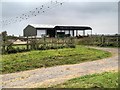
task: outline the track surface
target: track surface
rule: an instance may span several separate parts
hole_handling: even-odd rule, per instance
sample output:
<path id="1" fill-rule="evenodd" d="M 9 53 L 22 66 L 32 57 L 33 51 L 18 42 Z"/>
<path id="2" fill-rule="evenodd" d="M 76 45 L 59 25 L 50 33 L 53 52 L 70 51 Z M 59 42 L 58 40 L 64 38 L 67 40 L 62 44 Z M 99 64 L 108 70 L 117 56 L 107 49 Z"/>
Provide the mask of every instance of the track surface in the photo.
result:
<path id="1" fill-rule="evenodd" d="M 64 82 L 70 79 L 81 76 L 95 73 L 99 73 L 107 71 L 116 70 L 118 70 L 118 49 L 116 48 L 106 48 L 90 47 L 93 48 L 99 49 L 101 50 L 108 51 L 112 53 L 112 57 L 99 60 L 88 62 L 81 63 L 79 64 L 65 65 L 52 67 L 46 68 L 42 68 L 33 70 L 25 71 L 14 73 L 1 75 L 0 78 L 2 78 L 2 88 L 35 88 L 40 87 L 38 88 L 45 87 L 50 87 L 48 86 L 59 84 Z"/>

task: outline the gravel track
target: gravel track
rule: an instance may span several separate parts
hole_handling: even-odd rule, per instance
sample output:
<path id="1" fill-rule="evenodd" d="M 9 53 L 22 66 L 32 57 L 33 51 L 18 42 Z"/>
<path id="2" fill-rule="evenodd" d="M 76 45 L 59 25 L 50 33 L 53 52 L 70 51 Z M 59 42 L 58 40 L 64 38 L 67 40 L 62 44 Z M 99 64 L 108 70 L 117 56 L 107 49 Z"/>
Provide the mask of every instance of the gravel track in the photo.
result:
<path id="1" fill-rule="evenodd" d="M 112 53 L 112 57 L 107 58 L 99 60 L 89 62 L 85 62 L 78 64 L 67 65 L 57 66 L 47 68 L 43 68 L 31 70 L 25 71 L 14 73 L 1 75 L 0 78 L 2 79 L 2 83 L 1 81 L 2 88 L 33 88 L 40 87 L 38 88 L 45 87 L 46 87 L 62 83 L 70 79 L 81 76 L 95 73 L 99 73 L 107 71 L 116 70 L 114 71 L 118 70 L 118 49 L 116 48 L 104 48 L 94 47 L 90 47 L 93 48 L 99 49 L 101 50 L 108 51 Z"/>

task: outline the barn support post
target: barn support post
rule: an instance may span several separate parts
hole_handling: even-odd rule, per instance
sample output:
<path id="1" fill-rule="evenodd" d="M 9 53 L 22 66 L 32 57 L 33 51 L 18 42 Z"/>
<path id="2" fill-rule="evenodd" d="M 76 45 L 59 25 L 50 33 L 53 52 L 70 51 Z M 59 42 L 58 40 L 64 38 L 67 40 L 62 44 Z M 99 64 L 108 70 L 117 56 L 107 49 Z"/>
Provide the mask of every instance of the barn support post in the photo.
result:
<path id="1" fill-rule="evenodd" d="M 72 30 L 73 38 L 74 36 L 74 30 Z"/>
<path id="2" fill-rule="evenodd" d="M 76 36 L 78 36 L 78 30 L 76 30 Z"/>
<path id="3" fill-rule="evenodd" d="M 69 33 L 70 35 L 70 31 L 69 29 Z"/>
<path id="4" fill-rule="evenodd" d="M 57 30 L 55 30 L 55 37 L 59 37 L 57 35 Z"/>
<path id="5" fill-rule="evenodd" d="M 45 36 L 47 36 L 47 30 L 45 30 Z"/>

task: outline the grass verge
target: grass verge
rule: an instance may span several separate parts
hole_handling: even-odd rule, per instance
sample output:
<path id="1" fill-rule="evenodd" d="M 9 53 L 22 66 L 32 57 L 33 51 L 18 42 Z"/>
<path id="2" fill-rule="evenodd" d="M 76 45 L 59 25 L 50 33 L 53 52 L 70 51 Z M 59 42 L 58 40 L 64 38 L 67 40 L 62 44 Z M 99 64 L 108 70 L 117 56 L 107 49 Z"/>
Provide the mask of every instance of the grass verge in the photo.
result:
<path id="1" fill-rule="evenodd" d="M 83 46 L 76 46 L 76 48 L 67 48 L 55 50 L 39 50 L 26 52 L 22 53 L 10 54 L 6 55 L 2 55 L 2 60 L 0 60 L 0 63 L 2 63 L 2 67 L 1 71 L 3 74 L 8 73 L 18 72 L 20 71 L 31 70 L 37 68 L 45 67 L 49 67 L 58 65 L 73 64 L 79 63 L 87 61 L 91 61 L 100 59 L 105 58 L 111 56 L 111 53 L 103 51 L 90 48 L 87 48 Z"/>
<path id="2" fill-rule="evenodd" d="M 118 88 L 118 72 L 106 72 L 99 74 L 95 74 L 83 76 L 82 77 L 76 78 L 69 80 L 66 82 L 62 84 L 59 84 L 55 86 L 52 87 L 57 88 Z"/>

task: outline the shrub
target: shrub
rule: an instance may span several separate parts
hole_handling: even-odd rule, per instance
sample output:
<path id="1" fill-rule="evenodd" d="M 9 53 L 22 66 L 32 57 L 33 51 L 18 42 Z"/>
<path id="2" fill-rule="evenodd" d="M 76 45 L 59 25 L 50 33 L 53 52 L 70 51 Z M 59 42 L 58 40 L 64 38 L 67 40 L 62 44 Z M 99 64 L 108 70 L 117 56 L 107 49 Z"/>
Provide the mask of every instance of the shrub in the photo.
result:
<path id="1" fill-rule="evenodd" d="M 68 47 L 71 48 L 75 48 L 75 45 L 73 44 L 69 44 Z"/>
<path id="2" fill-rule="evenodd" d="M 40 50 L 47 50 L 48 47 L 46 45 L 42 45 L 37 49 Z"/>
<path id="3" fill-rule="evenodd" d="M 7 51 L 8 55 L 10 53 L 17 53 L 17 50 L 11 46 L 7 48 Z"/>

